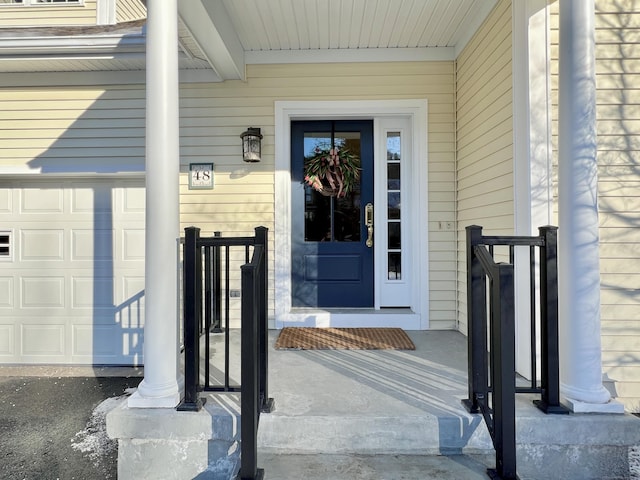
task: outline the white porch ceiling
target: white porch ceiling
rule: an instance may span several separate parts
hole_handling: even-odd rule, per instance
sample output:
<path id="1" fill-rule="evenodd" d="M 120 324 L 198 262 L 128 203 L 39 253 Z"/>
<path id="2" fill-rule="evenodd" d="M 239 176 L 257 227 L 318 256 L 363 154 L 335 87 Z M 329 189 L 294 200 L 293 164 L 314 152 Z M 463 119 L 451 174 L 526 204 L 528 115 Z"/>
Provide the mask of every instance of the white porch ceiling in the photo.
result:
<path id="1" fill-rule="evenodd" d="M 498 0 L 179 0 L 180 69 L 202 72 L 208 70 L 210 82 L 244 78 L 246 64 L 431 60 L 454 59 L 479 27 Z M 73 27 L 36 29 L 0 29 L 0 73 L 43 71 L 143 71 L 145 67 L 145 41 L 144 26 L 134 23 L 127 25 L 106 27 L 104 32 L 98 27 L 86 28 L 78 35 Z"/>
<path id="2" fill-rule="evenodd" d="M 243 47 L 246 52 L 282 50 L 413 48 L 455 47 L 468 39 L 469 34 L 475 31 L 481 13 L 487 6 L 492 7 L 495 2 L 491 0 L 222 0 Z M 206 4 L 221 0 L 202 0 Z"/>
<path id="3" fill-rule="evenodd" d="M 495 5 L 495 0 L 180 0 L 179 11 L 182 20 L 214 69 L 222 79 L 244 77 L 244 64 L 259 63 L 282 63 L 422 60 L 435 59 L 454 59 L 478 28 Z"/>

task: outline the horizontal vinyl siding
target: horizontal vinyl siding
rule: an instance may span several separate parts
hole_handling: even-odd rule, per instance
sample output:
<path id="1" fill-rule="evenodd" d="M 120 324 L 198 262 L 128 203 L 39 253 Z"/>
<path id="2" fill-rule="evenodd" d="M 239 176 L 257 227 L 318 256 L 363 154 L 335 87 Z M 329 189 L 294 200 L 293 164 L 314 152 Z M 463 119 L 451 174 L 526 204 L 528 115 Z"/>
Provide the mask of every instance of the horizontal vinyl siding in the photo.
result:
<path id="1" fill-rule="evenodd" d="M 638 109 L 640 85 L 640 76 L 637 72 L 640 64 L 640 6 L 635 2 L 614 2 L 596 0 L 596 48 L 598 144 L 598 199 L 600 219 L 601 318 L 603 367 L 606 381 L 610 382 L 616 396 L 631 411 L 640 412 L 640 332 L 637 325 L 640 318 L 640 131 L 640 113 Z"/>
<path id="2" fill-rule="evenodd" d="M 181 212 L 182 226 L 195 225 L 208 232 L 219 230 L 225 235 L 250 235 L 254 226 L 263 225 L 274 231 L 274 102 L 292 100 L 365 100 L 426 98 L 428 102 L 429 204 L 430 234 L 429 250 L 430 264 L 430 310 L 431 328 L 450 329 L 455 327 L 455 231 L 440 231 L 440 222 L 455 222 L 454 115 L 454 71 L 452 62 L 426 62 L 422 63 L 282 65 L 248 65 L 246 81 L 229 81 L 219 84 L 194 84 L 183 87 L 181 102 L 183 155 L 181 159 L 185 173 L 189 163 L 209 161 L 215 164 L 215 188 L 211 191 L 189 191 L 186 173 L 181 178 Z M 260 127 L 264 136 L 262 143 L 263 161 L 257 164 L 242 163 L 239 135 L 249 126 Z M 272 272 L 274 255 L 270 256 Z"/>
<path id="3" fill-rule="evenodd" d="M 84 0 L 83 5 L 62 5 L 58 3 L 54 4 L 46 4 L 30 6 L 0 6 L 0 27 L 32 27 L 43 26 L 96 25 L 96 0 Z"/>
<path id="4" fill-rule="evenodd" d="M 121 23 L 135 20 L 146 19 L 146 8 L 140 0 L 117 0 L 116 9 L 116 19 L 117 23 Z"/>
<path id="5" fill-rule="evenodd" d="M 459 56 L 456 63 L 457 153 L 457 217 L 458 239 L 457 257 L 458 263 L 458 321 L 460 330 L 466 333 L 466 238 L 465 227 L 474 224 L 483 226 L 485 235 L 513 234 L 514 226 L 512 84 L 512 29 L 511 1 L 501 0 L 485 22 Z"/>
<path id="6" fill-rule="evenodd" d="M 602 358 L 605 384 L 617 399 L 624 403 L 626 410 L 640 413 L 640 296 L 640 193 L 640 76 L 637 72 L 640 64 L 640 5 L 634 1 L 612 2 L 605 0 L 596 0 L 596 60 L 598 159 L 598 200 L 600 233 L 601 310 Z M 552 33 L 554 121 L 553 130 L 554 163 L 557 167 L 558 29 L 558 16 L 559 6 L 557 2 L 551 6 Z M 558 178 L 554 178 L 556 198 Z"/>
<path id="7" fill-rule="evenodd" d="M 130 165 L 135 170 L 142 171 L 144 167 L 144 91 L 139 87 L 109 87 L 59 88 L 10 88 L 0 89 L 0 164 L 4 167 L 22 167 L 44 172 L 70 171 L 87 173 L 108 170 L 110 165 Z"/>

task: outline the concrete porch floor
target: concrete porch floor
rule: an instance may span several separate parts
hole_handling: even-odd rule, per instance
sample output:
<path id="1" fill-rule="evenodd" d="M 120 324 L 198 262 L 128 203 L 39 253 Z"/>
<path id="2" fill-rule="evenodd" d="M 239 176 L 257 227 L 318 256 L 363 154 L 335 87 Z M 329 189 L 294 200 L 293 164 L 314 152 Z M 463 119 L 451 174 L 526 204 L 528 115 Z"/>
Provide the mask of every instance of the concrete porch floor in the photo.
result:
<path id="1" fill-rule="evenodd" d="M 490 453 L 492 449 L 490 438 L 479 416 L 467 414 L 460 401 L 467 396 L 466 373 L 466 338 L 459 333 L 448 331 L 408 332 L 416 347 L 416 351 L 374 350 L 333 350 L 299 351 L 272 349 L 278 332 L 271 332 L 269 358 L 269 395 L 275 399 L 275 412 L 261 417 L 259 443 L 262 451 L 272 453 L 292 453 L 425 454 Z"/>
<path id="2" fill-rule="evenodd" d="M 481 424 L 479 417 L 467 414 L 460 402 L 466 395 L 466 338 L 457 332 L 407 332 L 416 346 L 416 351 L 370 350 L 351 351 L 347 350 L 297 351 L 272 349 L 279 332 L 271 332 L 269 358 L 269 391 L 275 402 L 275 412 L 261 415 L 258 435 L 260 468 L 264 468 L 266 480 L 301 478 L 309 480 L 332 479 L 458 479 L 479 480 L 487 478 L 486 469 L 496 463 L 488 434 Z M 467 443 L 474 446 L 462 448 Z"/>
<path id="3" fill-rule="evenodd" d="M 269 396 L 275 399 L 275 410 L 269 414 L 262 414 L 258 433 L 259 463 L 267 479 L 294 478 L 396 478 L 486 478 L 486 468 L 495 466 L 495 452 L 482 416 L 467 414 L 460 401 L 467 397 L 466 336 L 454 331 L 407 331 L 416 346 L 416 351 L 370 350 L 328 350 L 310 351 L 274 350 L 273 346 L 279 332 L 271 331 L 269 344 Z M 629 451 L 640 444 L 640 420 L 630 415 L 591 414 L 545 415 L 531 404 L 537 396 L 518 394 L 517 399 L 518 470 L 521 479 L 629 479 Z M 452 477 L 424 475 L 446 465 Z M 213 348 L 219 351 L 223 335 L 211 335 Z M 231 335 L 231 349 L 238 351 L 239 339 Z M 422 474 L 399 474 L 402 468 L 414 469 Z M 289 476 L 297 464 L 301 468 L 299 476 Z M 368 471 L 368 476 L 351 475 L 355 471 Z M 319 473 L 314 477 L 311 465 L 316 465 Z M 232 376 L 239 378 L 238 372 L 232 369 Z M 214 370 L 211 377 L 218 377 L 220 373 Z"/>

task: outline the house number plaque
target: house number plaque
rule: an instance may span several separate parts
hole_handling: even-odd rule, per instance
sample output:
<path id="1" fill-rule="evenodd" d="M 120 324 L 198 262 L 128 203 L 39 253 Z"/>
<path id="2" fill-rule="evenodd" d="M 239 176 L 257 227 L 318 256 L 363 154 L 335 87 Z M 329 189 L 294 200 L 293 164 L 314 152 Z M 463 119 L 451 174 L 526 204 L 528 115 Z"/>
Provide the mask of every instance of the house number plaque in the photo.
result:
<path id="1" fill-rule="evenodd" d="M 191 163 L 189 166 L 189 189 L 213 189 L 214 185 L 213 163 Z"/>

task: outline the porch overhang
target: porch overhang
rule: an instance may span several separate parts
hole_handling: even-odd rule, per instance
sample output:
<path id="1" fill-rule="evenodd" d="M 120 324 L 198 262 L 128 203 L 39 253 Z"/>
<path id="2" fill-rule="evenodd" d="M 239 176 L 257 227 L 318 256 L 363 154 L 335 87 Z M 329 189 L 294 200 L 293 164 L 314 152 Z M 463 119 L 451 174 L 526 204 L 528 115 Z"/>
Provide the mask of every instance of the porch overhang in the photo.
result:
<path id="1" fill-rule="evenodd" d="M 436 0 L 429 2 L 404 2 L 393 7 L 385 0 L 346 0 L 337 4 L 320 0 L 311 0 L 305 3 L 295 0 L 283 0 L 274 5 L 263 0 L 181 0 L 178 5 L 179 67 L 181 71 L 198 71 L 198 81 L 219 82 L 227 80 L 244 80 L 246 64 L 332 63 L 431 61 L 449 61 L 455 59 L 494 7 L 498 0 Z M 0 73 L 111 71 L 145 71 L 146 19 L 112 25 L 18 28 L 0 29 Z"/>
<path id="2" fill-rule="evenodd" d="M 303 3 L 298 0 L 285 0 L 274 4 L 260 0 L 182 0 L 178 6 L 179 17 L 216 75 L 222 80 L 244 79 L 246 64 L 287 64 L 298 63 L 431 61 L 454 60 L 493 9 L 498 0 L 469 0 L 401 3 L 390 8 L 387 0 L 351 0 L 335 4 L 320 0 L 313 0 Z"/>

